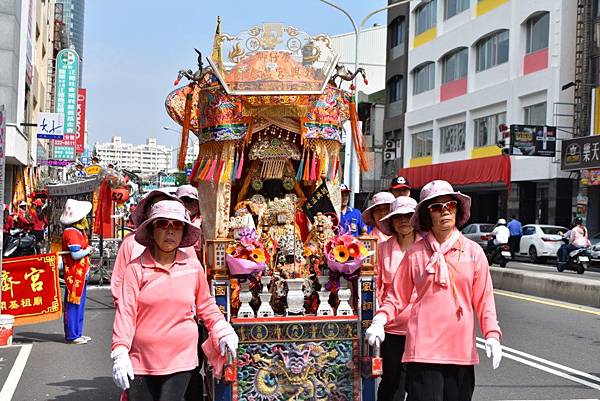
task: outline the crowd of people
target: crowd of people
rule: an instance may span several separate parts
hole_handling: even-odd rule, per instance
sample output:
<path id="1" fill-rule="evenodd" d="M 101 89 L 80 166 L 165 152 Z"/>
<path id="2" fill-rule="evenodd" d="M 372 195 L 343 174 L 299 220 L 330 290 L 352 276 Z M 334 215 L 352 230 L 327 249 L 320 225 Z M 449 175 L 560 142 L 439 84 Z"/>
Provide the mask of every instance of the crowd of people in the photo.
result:
<path id="1" fill-rule="evenodd" d="M 33 200 L 30 204 L 25 201 L 20 202 L 15 211 L 11 213 L 9 205 L 5 205 L 3 213 L 3 227 L 4 241 L 6 242 L 12 231 L 18 229 L 35 236 L 36 240 L 38 244 L 44 240 L 47 227 L 48 227 L 48 219 L 45 213 L 45 204 L 40 198 Z"/>

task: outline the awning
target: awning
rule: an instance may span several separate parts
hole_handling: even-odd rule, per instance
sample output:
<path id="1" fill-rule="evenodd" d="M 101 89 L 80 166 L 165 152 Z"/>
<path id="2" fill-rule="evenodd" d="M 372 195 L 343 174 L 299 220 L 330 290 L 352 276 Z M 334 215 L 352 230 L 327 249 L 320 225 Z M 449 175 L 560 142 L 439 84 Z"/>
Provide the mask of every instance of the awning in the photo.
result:
<path id="1" fill-rule="evenodd" d="M 399 170 L 398 175 L 405 177 L 409 182 L 413 188 L 421 188 L 430 181 L 442 179 L 453 185 L 464 185 L 486 183 L 504 183 L 508 190 L 510 187 L 511 165 L 509 156 L 502 155 L 497 156 L 437 164 L 417 167 L 403 168 Z"/>

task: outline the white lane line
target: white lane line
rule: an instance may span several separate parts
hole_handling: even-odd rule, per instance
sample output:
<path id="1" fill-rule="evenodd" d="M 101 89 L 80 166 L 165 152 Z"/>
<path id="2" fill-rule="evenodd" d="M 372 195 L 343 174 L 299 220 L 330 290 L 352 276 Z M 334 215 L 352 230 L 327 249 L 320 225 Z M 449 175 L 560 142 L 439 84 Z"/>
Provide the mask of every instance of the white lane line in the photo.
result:
<path id="1" fill-rule="evenodd" d="M 25 367 L 32 348 L 32 344 L 24 344 L 20 346 L 21 348 L 13 366 L 0 392 L 0 401 L 11 401 L 14 393 L 16 389 Z"/>
<path id="2" fill-rule="evenodd" d="M 503 352 L 503 358 L 507 358 L 555 375 L 575 382 L 584 385 L 593 389 L 600 390 L 600 378 L 562 365 L 518 351 L 518 353 L 524 354 L 534 358 L 531 359 L 537 360 L 541 363 L 538 363 L 512 354 L 508 352 Z M 541 364 L 542 363 L 559 368 L 582 377 L 590 378 L 595 381 L 593 382 L 583 379 L 547 366 Z M 485 345 L 478 341 L 476 345 L 479 348 L 485 350 Z M 503 350 L 509 351 L 510 348 L 503 346 Z M 478 340 L 483 341 L 482 339 L 478 338 Z"/>
<path id="3" fill-rule="evenodd" d="M 552 271 L 558 274 L 567 274 L 571 273 L 577 277 L 581 277 L 582 276 L 576 274 L 576 272 L 572 271 L 566 271 L 562 273 L 558 272 L 556 268 L 556 266 L 542 265 L 535 264 L 523 262 L 514 262 L 513 260 L 513 264 L 517 265 L 518 269 L 519 265 L 524 266 L 528 266 Z M 599 272 L 587 270 L 584 275 L 585 277 L 585 274 L 590 275 L 596 276 L 600 275 L 600 273 Z M 507 267 L 512 267 L 509 265 L 507 265 Z"/>

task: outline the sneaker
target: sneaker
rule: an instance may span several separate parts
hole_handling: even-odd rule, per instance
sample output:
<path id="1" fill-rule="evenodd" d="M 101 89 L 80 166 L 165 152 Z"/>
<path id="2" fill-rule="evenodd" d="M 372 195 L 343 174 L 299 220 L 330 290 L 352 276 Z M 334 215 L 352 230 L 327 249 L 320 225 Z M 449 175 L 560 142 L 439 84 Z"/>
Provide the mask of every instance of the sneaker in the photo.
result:
<path id="1" fill-rule="evenodd" d="M 66 342 L 67 344 L 71 344 L 80 345 L 85 344 L 89 341 L 83 337 L 80 337 L 73 340 L 67 340 Z"/>
<path id="2" fill-rule="evenodd" d="M 82 336 L 79 338 L 86 340 L 88 342 L 89 342 L 93 339 L 91 337 L 87 336 Z"/>

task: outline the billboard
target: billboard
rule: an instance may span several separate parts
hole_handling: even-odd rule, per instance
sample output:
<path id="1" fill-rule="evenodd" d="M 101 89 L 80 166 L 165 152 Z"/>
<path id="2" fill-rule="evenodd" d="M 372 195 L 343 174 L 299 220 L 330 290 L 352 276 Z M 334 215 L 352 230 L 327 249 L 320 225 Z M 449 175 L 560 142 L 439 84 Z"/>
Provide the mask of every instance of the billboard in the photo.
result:
<path id="1" fill-rule="evenodd" d="M 580 137 L 562 141 L 562 146 L 561 169 L 567 171 L 587 169 L 596 169 L 600 168 L 600 135 Z"/>
<path id="2" fill-rule="evenodd" d="M 86 117 L 86 106 L 87 94 L 86 89 L 82 88 L 78 88 L 77 97 L 76 120 L 76 134 L 75 150 L 77 154 L 83 154 L 85 145 Z"/>
<path id="3" fill-rule="evenodd" d="M 510 155 L 554 157 L 556 152 L 556 127 L 548 126 L 516 125 L 510 125 Z"/>
<path id="4" fill-rule="evenodd" d="M 78 93 L 79 65 L 79 57 L 76 51 L 72 49 L 63 49 L 57 54 L 56 69 L 55 104 L 55 112 L 64 114 L 64 133 L 69 134 L 76 134 L 77 97 Z"/>

